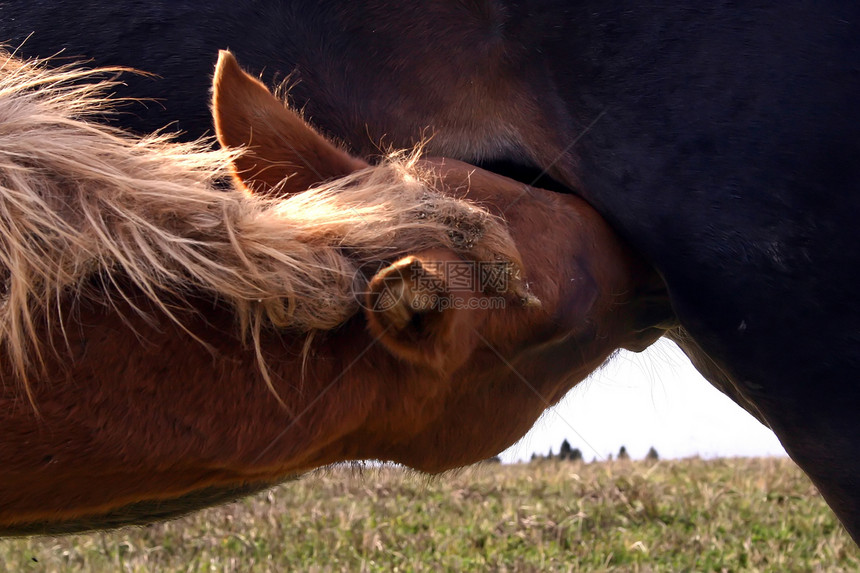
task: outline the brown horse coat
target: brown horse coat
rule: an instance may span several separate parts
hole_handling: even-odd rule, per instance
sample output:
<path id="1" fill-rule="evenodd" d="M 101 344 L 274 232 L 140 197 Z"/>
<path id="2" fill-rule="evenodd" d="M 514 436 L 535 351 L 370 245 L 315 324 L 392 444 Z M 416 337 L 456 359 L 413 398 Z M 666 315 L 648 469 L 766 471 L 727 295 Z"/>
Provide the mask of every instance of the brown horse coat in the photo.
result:
<path id="1" fill-rule="evenodd" d="M 270 198 L 211 186 L 225 158 L 161 141 L 138 141 L 79 118 L 93 105 L 91 94 L 42 78 L 24 89 L 3 91 L 0 104 L 0 154 L 7 158 L 0 204 L 19 240 L 3 243 L 3 356 L 0 366 L 0 531 L 7 534 L 71 531 L 145 521 L 173 515 L 257 489 L 327 463 L 380 458 L 434 473 L 489 457 L 518 439 L 540 414 L 620 347 L 640 348 L 655 338 L 661 299 L 656 280 L 585 203 L 574 197 L 551 194 L 451 160 L 395 161 L 371 168 L 333 148 L 224 54 L 216 72 L 214 105 L 221 142 L 248 147 L 233 168 L 239 179 Z M 483 262 L 503 271 L 490 281 L 457 286 L 445 264 L 479 268 Z M 27 139 L 27 106 L 32 123 L 47 114 L 52 118 L 37 132 L 44 152 L 22 159 L 13 146 Z M 5 110 L 25 108 L 18 124 L 8 123 Z M 54 162 L 55 142 L 75 152 Z M 564 230 L 549 242 L 540 231 L 547 228 Z M 149 174 L 136 171 L 141 156 Z"/>

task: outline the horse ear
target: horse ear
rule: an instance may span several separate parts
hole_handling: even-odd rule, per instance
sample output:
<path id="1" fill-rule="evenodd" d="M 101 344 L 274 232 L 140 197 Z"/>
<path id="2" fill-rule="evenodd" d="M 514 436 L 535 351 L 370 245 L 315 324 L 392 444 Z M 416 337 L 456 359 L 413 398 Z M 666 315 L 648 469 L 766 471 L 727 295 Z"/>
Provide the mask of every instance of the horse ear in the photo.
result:
<path id="1" fill-rule="evenodd" d="M 485 319 L 487 313 L 474 310 L 475 305 L 468 305 L 469 299 L 484 296 L 480 291 L 450 291 L 445 277 L 444 266 L 451 263 L 466 264 L 447 250 L 431 250 L 412 256 L 408 256 L 377 272 L 369 282 L 364 303 L 365 315 L 370 333 L 391 352 L 402 359 L 446 373 L 452 372 L 466 362 L 478 343 L 476 330 Z"/>
<path id="2" fill-rule="evenodd" d="M 243 71 L 233 55 L 227 51 L 220 51 L 213 82 L 213 112 L 216 134 L 221 145 L 227 147 L 243 147 L 247 150 L 233 162 L 234 176 L 252 192 L 281 194 L 304 191 L 326 180 L 341 177 L 369 165 L 339 149 L 318 133 L 271 93 L 263 83 Z"/>

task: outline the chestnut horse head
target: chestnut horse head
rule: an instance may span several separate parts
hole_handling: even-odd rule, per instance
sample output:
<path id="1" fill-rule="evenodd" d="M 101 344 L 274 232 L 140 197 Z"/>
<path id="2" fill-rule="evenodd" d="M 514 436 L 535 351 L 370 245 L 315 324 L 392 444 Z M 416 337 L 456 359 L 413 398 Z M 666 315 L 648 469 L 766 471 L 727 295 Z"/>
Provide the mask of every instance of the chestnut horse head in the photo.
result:
<path id="1" fill-rule="evenodd" d="M 655 340 L 668 313 L 660 283 L 582 200 L 535 189 L 450 159 L 391 158 L 374 167 L 343 152 L 314 131 L 224 53 L 215 72 L 214 112 L 220 142 L 243 152 L 211 152 L 154 138 L 139 140 L 79 118 L 99 104 L 91 86 L 69 85 L 39 66 L 23 66 L 0 76 L 0 138 L 2 305 L 0 384 L 0 531 L 8 534 L 70 531 L 146 521 L 181 513 L 262 487 L 319 466 L 345 460 L 380 459 L 434 473 L 487 458 L 522 437 L 538 416 L 620 347 L 639 349 Z M 241 188 L 223 189 L 216 185 L 228 162 Z"/>
<path id="2" fill-rule="evenodd" d="M 624 246 L 597 214 L 578 198 L 539 190 L 449 158 L 414 159 L 404 177 L 419 180 L 436 192 L 457 197 L 491 213 L 504 222 L 518 252 L 518 268 L 502 276 L 491 274 L 482 281 L 478 269 L 498 263 L 479 241 L 464 254 L 448 249 L 419 250 L 381 270 L 369 282 L 364 314 L 370 338 L 386 349 L 409 374 L 389 374 L 393 385 L 408 384 L 430 375 L 434 382 L 421 384 L 440 401 L 422 404 L 412 398 L 384 399 L 393 408 L 403 408 L 404 418 L 388 419 L 375 430 L 364 429 L 352 457 L 394 460 L 425 471 L 438 471 L 480 460 L 504 448 L 526 432 L 540 413 L 596 368 L 617 348 L 641 350 L 663 333 L 662 325 L 671 318 L 661 282 Z M 213 107 L 217 137 L 224 147 L 244 149 L 232 165 L 235 178 L 251 192 L 284 197 L 331 179 L 392 167 L 384 163 L 374 168 L 323 138 L 256 79 L 243 72 L 230 52 L 222 52 L 215 72 Z M 507 298 L 501 303 L 495 281 L 511 279 Z M 397 303 L 379 308 L 380 297 L 396 292 Z M 454 243 L 471 244 L 474 239 L 461 237 Z"/>

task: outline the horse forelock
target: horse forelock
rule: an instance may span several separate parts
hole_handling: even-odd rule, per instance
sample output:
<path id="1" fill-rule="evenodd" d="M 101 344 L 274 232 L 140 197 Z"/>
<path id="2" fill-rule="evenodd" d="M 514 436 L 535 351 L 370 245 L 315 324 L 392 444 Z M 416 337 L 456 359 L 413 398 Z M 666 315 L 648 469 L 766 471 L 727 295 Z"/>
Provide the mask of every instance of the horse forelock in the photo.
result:
<path id="1" fill-rule="evenodd" d="M 276 199 L 259 197 L 229 186 L 229 164 L 238 151 L 212 150 L 208 141 L 180 144 L 161 134 L 138 138 L 89 120 L 111 107 L 105 95 L 113 80 L 104 78 L 105 71 L 62 67 L 51 70 L 44 61 L 24 62 L 0 55 L 0 134 L 0 342 L 18 377 L 25 380 L 29 369 L 43 360 L 39 342 L 41 328 L 60 328 L 60 305 L 79 296 L 110 303 L 112 296 L 132 301 L 130 287 L 147 297 L 158 309 L 182 327 L 181 309 L 195 310 L 188 297 L 202 294 L 232 306 L 241 335 L 258 346 L 265 327 L 288 328 L 298 333 L 332 329 L 357 313 L 356 287 L 364 278 L 358 271 L 366 261 L 392 260 L 410 251 L 442 246 L 465 252 L 471 247 L 456 238 L 460 228 L 475 229 L 498 246 L 511 243 L 503 224 L 487 212 L 434 190 L 434 174 L 420 170 L 416 154 L 405 154 L 302 193 Z"/>

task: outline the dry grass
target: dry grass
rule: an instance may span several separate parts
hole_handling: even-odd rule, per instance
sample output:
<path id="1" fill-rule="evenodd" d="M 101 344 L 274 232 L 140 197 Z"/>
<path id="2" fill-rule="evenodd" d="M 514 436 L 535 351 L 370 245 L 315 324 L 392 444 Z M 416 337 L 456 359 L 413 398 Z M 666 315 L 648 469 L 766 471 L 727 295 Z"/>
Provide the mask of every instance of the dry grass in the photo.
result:
<path id="1" fill-rule="evenodd" d="M 396 468 L 337 468 L 316 473 L 239 503 L 205 511 L 174 522 L 107 533 L 53 538 L 12 539 L 0 542 L 0 569 L 11 571 L 428 571 L 486 570 L 503 571 L 853 571 L 860 569 L 860 553 L 805 476 L 787 459 L 737 459 L 705 461 L 694 459 L 657 463 L 620 461 L 590 464 L 554 462 L 507 466 L 489 464 L 431 479 Z"/>

